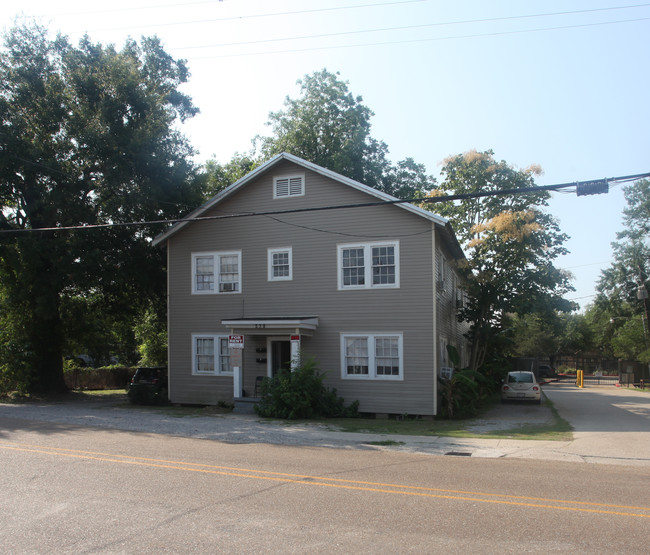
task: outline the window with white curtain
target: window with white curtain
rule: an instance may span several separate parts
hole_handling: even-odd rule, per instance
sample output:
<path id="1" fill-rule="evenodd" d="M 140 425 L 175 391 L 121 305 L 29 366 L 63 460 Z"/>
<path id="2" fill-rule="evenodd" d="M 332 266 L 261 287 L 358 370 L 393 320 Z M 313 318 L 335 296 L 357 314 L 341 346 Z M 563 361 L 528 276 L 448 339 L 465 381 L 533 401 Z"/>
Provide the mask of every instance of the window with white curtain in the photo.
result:
<path id="1" fill-rule="evenodd" d="M 349 379 L 403 379 L 403 334 L 386 334 L 382 333 L 364 334 L 350 334 L 341 334 L 341 356 L 342 378 Z"/>
<path id="2" fill-rule="evenodd" d="M 230 364 L 230 355 L 228 343 L 228 336 L 223 336 L 208 334 L 192 334 L 192 341 L 193 358 L 192 365 L 192 374 L 197 375 L 211 375 L 232 374 L 232 370 Z"/>
<path id="3" fill-rule="evenodd" d="M 390 242 L 353 244 L 338 245 L 338 289 L 385 288 L 399 288 L 399 242 L 394 241 Z"/>

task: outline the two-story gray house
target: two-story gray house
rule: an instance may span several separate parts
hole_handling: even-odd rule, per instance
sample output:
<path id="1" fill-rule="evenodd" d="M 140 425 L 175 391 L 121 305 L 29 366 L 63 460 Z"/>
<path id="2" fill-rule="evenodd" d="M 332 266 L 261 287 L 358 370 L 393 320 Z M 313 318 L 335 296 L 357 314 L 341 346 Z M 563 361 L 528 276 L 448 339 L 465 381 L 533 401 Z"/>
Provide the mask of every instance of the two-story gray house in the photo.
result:
<path id="1" fill-rule="evenodd" d="M 361 413 L 436 415 L 437 409 L 437 376 L 449 372 L 446 345 L 453 344 L 466 357 L 464 326 L 456 320 L 457 308 L 463 297 L 454 267 L 465 256 L 447 220 L 411 204 L 395 203 L 395 198 L 287 153 L 278 155 L 233 184 L 154 240 L 154 245 L 167 245 L 168 269 L 169 397 L 175 403 L 215 404 L 254 396 L 261 376 L 273 376 L 280 368 L 295 364 L 299 356 L 314 358 L 326 376 L 325 385 L 332 387 L 349 403 L 358 400 Z"/>

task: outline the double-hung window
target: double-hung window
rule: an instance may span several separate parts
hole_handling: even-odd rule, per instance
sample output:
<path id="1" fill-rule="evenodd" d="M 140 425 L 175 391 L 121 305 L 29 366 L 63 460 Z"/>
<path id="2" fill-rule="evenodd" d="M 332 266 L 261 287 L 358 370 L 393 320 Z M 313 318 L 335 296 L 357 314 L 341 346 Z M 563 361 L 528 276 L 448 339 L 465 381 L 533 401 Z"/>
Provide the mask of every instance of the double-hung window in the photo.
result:
<path id="1" fill-rule="evenodd" d="M 192 341 L 193 356 L 192 363 L 192 375 L 220 375 L 224 374 L 228 375 L 232 374 L 228 341 L 228 336 L 223 336 L 208 334 L 192 334 Z"/>
<path id="2" fill-rule="evenodd" d="M 241 292 L 241 251 L 233 251 L 231 252 L 218 252 L 196 253 L 192 254 L 192 294 L 237 293 Z"/>
<path id="3" fill-rule="evenodd" d="M 384 379 L 403 380 L 403 339 L 402 334 L 341 334 L 341 356 L 342 378 L 347 379 Z"/>
<path id="4" fill-rule="evenodd" d="M 290 247 L 287 248 L 268 249 L 268 281 L 275 281 L 292 280 L 292 250 Z"/>
<path id="5" fill-rule="evenodd" d="M 388 242 L 338 245 L 338 289 L 379 288 L 399 288 L 399 241 Z"/>

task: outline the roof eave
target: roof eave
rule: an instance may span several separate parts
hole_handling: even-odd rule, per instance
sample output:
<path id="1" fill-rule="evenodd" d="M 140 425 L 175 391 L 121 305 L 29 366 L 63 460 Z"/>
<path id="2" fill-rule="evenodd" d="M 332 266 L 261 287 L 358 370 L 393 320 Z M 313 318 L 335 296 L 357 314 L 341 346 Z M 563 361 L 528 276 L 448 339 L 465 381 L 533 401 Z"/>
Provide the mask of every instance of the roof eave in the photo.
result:
<path id="1" fill-rule="evenodd" d="M 220 192 L 187 216 L 153 239 L 152 245 L 156 246 L 164 242 L 173 235 L 214 206 L 281 161 L 286 160 L 326 177 L 347 185 L 353 188 L 387 202 L 398 200 L 397 198 L 328 169 L 288 153 L 284 152 L 275 156 Z M 410 203 L 394 203 L 398 206 L 421 217 L 426 218 L 442 228 L 450 230 L 449 220 Z M 464 257 L 462 250 L 455 239 L 462 257 Z M 455 238 L 452 230 L 451 235 Z"/>

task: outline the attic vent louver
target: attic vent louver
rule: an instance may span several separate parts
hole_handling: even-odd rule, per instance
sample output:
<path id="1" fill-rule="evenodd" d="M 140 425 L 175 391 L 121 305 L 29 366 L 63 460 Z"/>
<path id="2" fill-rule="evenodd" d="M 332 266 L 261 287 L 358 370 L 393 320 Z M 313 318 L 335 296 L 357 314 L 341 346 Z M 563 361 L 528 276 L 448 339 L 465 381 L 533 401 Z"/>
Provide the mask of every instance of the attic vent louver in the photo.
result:
<path id="1" fill-rule="evenodd" d="M 290 176 L 274 177 L 274 198 L 283 198 L 304 195 L 304 175 L 294 175 Z"/>

